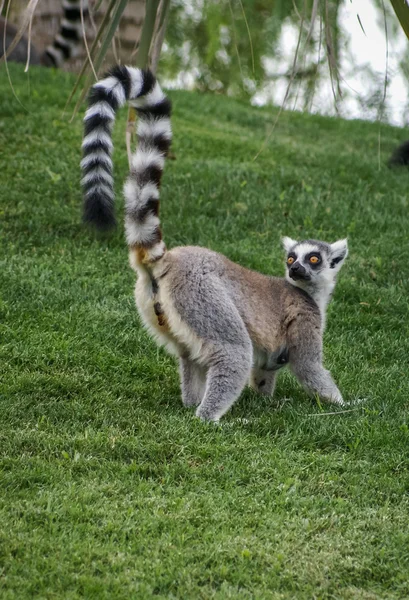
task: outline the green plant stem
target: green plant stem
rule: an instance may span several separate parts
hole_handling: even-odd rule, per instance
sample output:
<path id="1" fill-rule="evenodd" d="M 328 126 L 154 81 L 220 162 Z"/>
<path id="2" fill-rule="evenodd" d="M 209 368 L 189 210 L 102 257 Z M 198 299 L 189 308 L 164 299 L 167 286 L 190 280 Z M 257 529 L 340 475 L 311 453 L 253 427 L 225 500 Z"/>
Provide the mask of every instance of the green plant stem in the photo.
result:
<path id="1" fill-rule="evenodd" d="M 136 66 L 140 68 L 146 68 L 149 63 L 149 59 L 150 49 L 152 41 L 159 3 L 160 0 L 146 0 L 146 11 L 139 44 L 138 52 L 136 58 Z"/>

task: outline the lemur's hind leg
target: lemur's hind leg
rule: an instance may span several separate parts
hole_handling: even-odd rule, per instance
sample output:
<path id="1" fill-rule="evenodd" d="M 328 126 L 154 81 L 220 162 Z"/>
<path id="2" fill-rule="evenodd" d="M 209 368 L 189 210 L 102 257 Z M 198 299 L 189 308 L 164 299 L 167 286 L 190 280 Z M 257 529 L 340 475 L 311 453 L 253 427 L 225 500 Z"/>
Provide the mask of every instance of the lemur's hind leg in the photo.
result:
<path id="1" fill-rule="evenodd" d="M 201 346 L 199 361 L 207 371 L 205 395 L 197 410 L 196 415 L 203 420 L 216 421 L 229 409 L 239 396 L 250 376 L 253 357 L 253 347 L 245 325 L 223 282 L 218 276 L 214 277 L 206 270 L 190 271 L 186 274 L 181 268 L 174 278 L 171 298 L 178 314 L 183 322 L 200 342 Z M 184 343 L 189 350 L 189 340 L 193 336 L 188 336 Z"/>
<path id="2" fill-rule="evenodd" d="M 312 394 L 316 394 L 325 401 L 340 405 L 344 404 L 342 396 L 329 371 L 325 369 L 322 363 L 322 339 L 321 332 L 309 329 L 303 330 L 302 324 L 294 323 L 289 332 L 289 360 L 291 369 L 303 386 Z"/>
<path id="3" fill-rule="evenodd" d="M 265 370 L 258 368 L 254 367 L 251 374 L 250 380 L 250 384 L 252 388 L 260 394 L 268 396 L 272 396 L 275 388 L 277 371 L 269 370 Z"/>
<path id="4" fill-rule="evenodd" d="M 186 358 L 180 358 L 180 372 L 182 396 L 183 405 L 188 407 L 192 406 L 196 406 L 200 404 L 204 396 L 206 383 L 206 372 L 205 368 Z"/>
<path id="5" fill-rule="evenodd" d="M 202 419 L 212 421 L 218 421 L 223 414 L 225 414 L 237 399 L 244 388 L 250 376 L 252 361 L 252 350 L 250 339 L 244 338 L 241 344 L 229 345 L 231 344 L 221 345 L 212 351 L 212 355 L 209 361 L 205 394 L 202 402 L 196 411 L 196 415 Z"/>

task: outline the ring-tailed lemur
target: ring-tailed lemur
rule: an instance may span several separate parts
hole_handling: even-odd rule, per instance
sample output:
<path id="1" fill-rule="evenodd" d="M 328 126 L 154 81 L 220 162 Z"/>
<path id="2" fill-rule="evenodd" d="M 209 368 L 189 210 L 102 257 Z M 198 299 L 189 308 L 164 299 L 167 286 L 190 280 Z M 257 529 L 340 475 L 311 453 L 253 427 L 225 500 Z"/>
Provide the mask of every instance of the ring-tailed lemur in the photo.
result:
<path id="1" fill-rule="evenodd" d="M 163 240 L 158 216 L 160 183 L 166 154 L 171 143 L 170 104 L 151 72 L 123 66 L 114 68 L 92 88 L 86 113 L 82 160 L 85 219 L 101 227 L 114 225 L 111 131 L 117 109 L 129 101 L 139 112 L 137 132 L 139 142 L 125 186 L 125 225 L 131 265 L 138 275 L 135 291 L 136 304 L 144 323 L 158 341 L 179 357 L 183 404 L 198 407 L 196 413 L 202 419 L 216 421 L 232 406 L 248 381 L 261 393 L 272 394 L 278 369 L 288 363 L 299 380 L 310 391 L 331 402 L 343 404 L 342 397 L 330 374 L 322 365 L 322 341 L 326 308 L 335 285 L 335 279 L 347 255 L 347 241 L 343 240 L 331 244 L 309 240 L 300 243 L 285 237 L 283 241 L 287 256 L 287 279 L 267 276 L 247 269 L 210 250 L 198 247 L 178 247 L 168 251 Z"/>
<path id="2" fill-rule="evenodd" d="M 81 15 L 81 10 L 84 18 L 88 15 L 88 0 L 63 0 L 62 5 L 64 14 L 60 24 L 59 30 L 52 44 L 47 47 L 41 58 L 41 62 L 46 66 L 57 67 L 61 67 L 65 61 L 77 55 L 80 48 L 83 37 Z"/>
<path id="3" fill-rule="evenodd" d="M 59 30 L 51 44 L 40 55 L 31 42 L 30 61 L 31 66 L 41 64 L 48 67 L 61 67 L 65 61 L 77 55 L 81 46 L 83 38 L 81 15 L 81 10 L 85 19 L 88 14 L 88 0 L 63 0 L 62 5 L 64 13 L 60 22 Z M 28 46 L 28 40 L 24 35 L 8 58 L 9 61 L 20 62 L 27 62 Z M 5 39 L 5 48 L 7 49 L 14 39 L 18 32 L 17 28 L 0 17 L 0 34 L 1 40 Z M 3 44 L 0 45 L 0 58 L 3 53 Z"/>

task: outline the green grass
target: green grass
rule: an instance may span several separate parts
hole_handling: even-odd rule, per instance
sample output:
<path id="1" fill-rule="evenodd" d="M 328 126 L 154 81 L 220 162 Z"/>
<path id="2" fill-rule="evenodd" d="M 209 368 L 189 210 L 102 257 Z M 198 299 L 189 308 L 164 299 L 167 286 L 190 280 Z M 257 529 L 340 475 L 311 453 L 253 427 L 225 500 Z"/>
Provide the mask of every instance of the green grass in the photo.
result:
<path id="1" fill-rule="evenodd" d="M 134 276 L 128 265 L 123 233 L 121 187 L 126 171 L 122 113 L 115 131 L 115 161 L 120 226 L 114 236 L 104 237 L 88 231 L 81 223 L 80 167 L 81 115 L 72 122 L 61 113 L 74 80 L 67 74 L 31 69 L 28 77 L 11 67 L 14 86 L 28 113 L 15 101 L 3 71 L 0 87 L 1 278 L 0 517 L 0 594 L 2 600 L 34 598 L 197 599 L 409 598 L 409 526 L 408 239 L 408 171 L 390 171 L 384 166 L 389 153 L 408 133 L 388 126 L 284 113 L 264 152 L 253 162 L 277 113 L 271 109 L 255 109 L 226 98 L 174 92 L 174 160 L 167 163 L 162 192 L 162 220 L 167 246 L 190 243 L 211 247 L 246 266 L 276 275 L 284 272 L 280 236 L 321 238 L 330 241 L 348 235 L 351 250 L 329 311 L 325 343 L 325 359 L 347 401 L 366 398 L 353 412 L 325 416 L 288 373 L 281 374 L 273 401 L 246 391 L 219 427 L 201 423 L 181 405 L 176 364 L 143 331 L 133 303 Z M 381 137 L 380 168 L 378 162 L 378 133 Z"/>

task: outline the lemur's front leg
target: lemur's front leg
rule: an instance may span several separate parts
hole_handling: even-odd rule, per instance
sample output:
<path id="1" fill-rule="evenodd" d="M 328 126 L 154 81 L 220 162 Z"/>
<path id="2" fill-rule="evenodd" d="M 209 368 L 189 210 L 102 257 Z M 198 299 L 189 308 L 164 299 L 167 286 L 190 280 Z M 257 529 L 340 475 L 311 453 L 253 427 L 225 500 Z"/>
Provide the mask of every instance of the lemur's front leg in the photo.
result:
<path id="1" fill-rule="evenodd" d="M 325 369 L 322 363 L 323 358 L 322 351 L 322 331 L 316 328 L 306 327 L 302 319 L 295 319 L 292 323 L 288 331 L 289 360 L 291 369 L 303 386 L 313 394 L 317 394 L 322 400 L 343 406 L 344 402 L 342 396 L 329 371 Z"/>
<path id="2" fill-rule="evenodd" d="M 300 363 L 296 362 L 291 365 L 293 371 L 302 385 L 309 391 L 314 394 L 318 394 L 319 397 L 328 402 L 340 405 L 340 406 L 344 405 L 344 401 L 340 392 L 331 375 L 328 370 L 326 370 L 320 362 L 308 362 L 304 361 Z"/>

